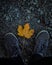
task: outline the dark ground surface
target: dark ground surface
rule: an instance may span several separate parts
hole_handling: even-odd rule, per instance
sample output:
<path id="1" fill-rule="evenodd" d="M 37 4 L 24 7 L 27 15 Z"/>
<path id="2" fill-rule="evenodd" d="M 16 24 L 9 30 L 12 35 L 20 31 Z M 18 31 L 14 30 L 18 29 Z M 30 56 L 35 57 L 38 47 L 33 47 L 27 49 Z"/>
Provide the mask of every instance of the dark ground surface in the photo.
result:
<path id="1" fill-rule="evenodd" d="M 25 46 L 21 45 L 23 48 L 24 49 L 24 46 L 27 51 L 28 49 L 27 53 L 25 50 L 23 50 L 23 55 L 24 53 L 25 57 L 30 56 L 30 53 L 31 55 L 33 50 L 35 43 L 34 45 L 35 40 L 34 39 L 38 32 L 42 30 L 47 30 L 49 33 L 50 34 L 49 45 L 47 53 L 47 56 L 51 56 L 52 54 L 52 0 L 0 0 L 0 42 L 2 40 L 3 42 L 3 35 L 4 35 L 9 32 L 11 32 L 15 34 L 16 36 L 16 29 L 19 24 L 23 25 L 24 24 L 27 22 L 30 23 L 31 29 L 32 27 L 35 31 L 36 32 L 32 38 L 28 40 L 26 39 L 20 38 L 18 37 L 21 43 L 26 43 L 23 45 Z M 4 51 L 1 45 L 1 42 L 0 45 L 0 56 L 3 55 L 4 57 Z M 22 39 L 22 42 L 21 41 Z"/>

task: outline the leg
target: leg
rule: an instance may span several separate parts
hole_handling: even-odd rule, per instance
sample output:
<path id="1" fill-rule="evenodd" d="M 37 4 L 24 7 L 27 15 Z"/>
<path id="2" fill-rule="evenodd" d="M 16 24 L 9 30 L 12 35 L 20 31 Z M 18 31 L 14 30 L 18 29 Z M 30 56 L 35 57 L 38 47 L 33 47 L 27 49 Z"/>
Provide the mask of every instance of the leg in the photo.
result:
<path id="1" fill-rule="evenodd" d="M 7 55 L 6 53 L 7 57 L 6 55 L 7 59 L 5 59 L 3 60 L 2 58 L 1 64 L 2 64 L 4 60 L 5 60 L 5 64 L 8 62 L 8 63 L 13 64 L 14 63 L 15 64 L 16 63 L 18 65 L 24 65 L 24 64 L 21 58 L 20 53 L 20 49 L 18 44 L 19 44 L 18 40 L 15 35 L 11 33 L 7 33 L 4 37 L 4 43 L 5 41 L 4 46 L 6 50 Z M 7 61 L 7 62 L 6 63 L 6 61 Z"/>
<path id="2" fill-rule="evenodd" d="M 36 62 L 40 62 L 43 58 L 44 57 L 46 56 L 47 48 L 48 48 L 49 38 L 49 33 L 47 31 L 43 30 L 44 31 L 41 31 L 37 34 L 36 39 L 36 47 L 34 48 L 34 52 L 30 59 L 28 64 L 30 65 L 35 64 L 39 64 Z"/>

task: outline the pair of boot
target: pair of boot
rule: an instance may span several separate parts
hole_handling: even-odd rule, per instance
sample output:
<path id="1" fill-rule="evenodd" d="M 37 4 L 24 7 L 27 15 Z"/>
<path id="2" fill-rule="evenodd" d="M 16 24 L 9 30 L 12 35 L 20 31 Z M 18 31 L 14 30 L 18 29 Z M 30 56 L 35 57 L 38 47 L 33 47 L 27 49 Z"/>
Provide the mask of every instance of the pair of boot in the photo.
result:
<path id="1" fill-rule="evenodd" d="M 5 43 L 4 44 L 8 57 L 16 57 L 21 56 L 19 57 L 23 56 L 21 54 L 21 50 L 19 46 L 20 43 L 19 42 L 17 37 L 12 33 L 7 33 L 4 38 Z M 35 38 L 36 40 L 36 45 L 34 49 L 34 52 L 32 53 L 40 55 L 42 57 L 46 57 L 47 50 L 49 41 L 49 35 L 48 31 L 44 30 L 43 30 L 39 32 Z M 23 59 L 22 58 L 22 60 L 23 60 Z"/>

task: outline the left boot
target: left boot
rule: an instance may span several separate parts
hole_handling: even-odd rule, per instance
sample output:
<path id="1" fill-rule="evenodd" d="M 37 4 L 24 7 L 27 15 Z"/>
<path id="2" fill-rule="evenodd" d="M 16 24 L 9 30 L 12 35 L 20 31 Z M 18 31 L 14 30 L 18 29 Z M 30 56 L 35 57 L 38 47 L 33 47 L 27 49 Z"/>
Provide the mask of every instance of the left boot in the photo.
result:
<path id="1" fill-rule="evenodd" d="M 20 56 L 20 52 L 19 43 L 17 37 L 12 33 L 7 33 L 4 37 L 4 42 L 5 40 L 4 44 L 6 51 L 8 57 L 18 57 L 19 54 Z"/>

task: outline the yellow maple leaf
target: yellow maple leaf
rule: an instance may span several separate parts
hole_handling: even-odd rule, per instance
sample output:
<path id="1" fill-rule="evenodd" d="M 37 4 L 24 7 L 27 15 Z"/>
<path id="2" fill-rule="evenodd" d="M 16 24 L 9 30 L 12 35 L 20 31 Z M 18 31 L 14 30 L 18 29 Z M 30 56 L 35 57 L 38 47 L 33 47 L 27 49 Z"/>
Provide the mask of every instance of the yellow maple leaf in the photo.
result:
<path id="1" fill-rule="evenodd" d="M 31 37 L 34 33 L 34 29 L 30 29 L 30 27 L 29 23 L 27 23 L 24 25 L 24 29 L 20 24 L 18 27 L 17 32 L 18 30 L 18 35 L 21 36 L 22 36 L 28 39 L 31 38 Z"/>

